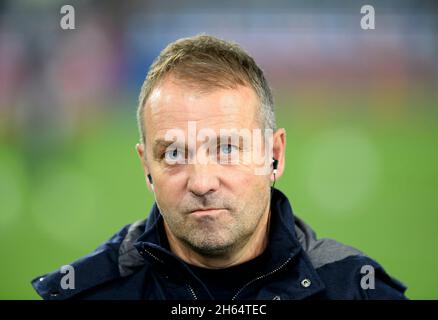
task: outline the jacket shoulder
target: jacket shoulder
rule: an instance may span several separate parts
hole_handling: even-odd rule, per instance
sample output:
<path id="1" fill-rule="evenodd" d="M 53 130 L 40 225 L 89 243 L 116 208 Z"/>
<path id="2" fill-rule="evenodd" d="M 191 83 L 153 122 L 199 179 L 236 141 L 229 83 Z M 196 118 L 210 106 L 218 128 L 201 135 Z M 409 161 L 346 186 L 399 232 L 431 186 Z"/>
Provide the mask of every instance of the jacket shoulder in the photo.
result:
<path id="1" fill-rule="evenodd" d="M 389 275 L 383 267 L 376 261 L 364 255 L 357 255 L 348 257 L 339 261 L 327 264 L 317 269 L 317 272 L 326 284 L 326 294 L 328 299 L 347 299 L 370 300 L 402 300 L 408 298 L 403 294 L 406 290 L 406 286 L 395 278 Z"/>
<path id="2" fill-rule="evenodd" d="M 360 251 L 356 249 L 329 238 L 324 238 L 318 239 L 314 231 L 303 221 L 299 218 L 295 216 L 295 232 L 300 243 L 311 263 L 326 285 L 327 298 L 338 299 L 407 299 L 404 295 L 406 288 L 404 284 L 389 275 L 381 265 Z"/>
<path id="3" fill-rule="evenodd" d="M 50 273 L 34 278 L 31 282 L 32 286 L 41 297 L 46 300 L 60 300 L 69 299 L 89 289 L 120 277 L 121 275 L 119 264 L 120 254 L 121 248 L 125 254 L 129 249 L 126 245 L 126 238 L 130 228 L 135 224 L 129 224 L 122 228 L 108 240 L 101 245 L 91 253 L 81 258 Z M 66 284 L 64 279 L 71 281 Z"/>

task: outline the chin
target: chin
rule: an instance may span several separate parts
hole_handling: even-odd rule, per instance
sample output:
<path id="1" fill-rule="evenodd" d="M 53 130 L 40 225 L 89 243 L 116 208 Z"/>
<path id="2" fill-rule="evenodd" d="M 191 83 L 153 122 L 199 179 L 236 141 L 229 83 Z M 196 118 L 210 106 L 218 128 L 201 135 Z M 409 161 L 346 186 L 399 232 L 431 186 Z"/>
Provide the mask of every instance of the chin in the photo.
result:
<path id="1" fill-rule="evenodd" d="M 213 239 L 206 239 L 208 240 L 204 240 L 191 242 L 189 244 L 193 251 L 194 251 L 204 256 L 221 256 L 229 252 L 232 247 L 233 249 L 234 245 L 235 244 L 230 244 L 229 242 L 221 241 L 217 241 L 217 239 L 210 241 Z"/>

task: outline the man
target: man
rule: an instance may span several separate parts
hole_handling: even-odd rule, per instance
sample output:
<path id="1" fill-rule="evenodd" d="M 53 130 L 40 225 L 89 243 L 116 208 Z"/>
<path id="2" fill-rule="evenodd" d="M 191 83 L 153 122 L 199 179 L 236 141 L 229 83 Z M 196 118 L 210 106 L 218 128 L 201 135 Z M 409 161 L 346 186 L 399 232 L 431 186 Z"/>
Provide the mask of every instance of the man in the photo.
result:
<path id="1" fill-rule="evenodd" d="M 294 215 L 286 195 L 270 186 L 284 173 L 286 140 L 285 129 L 276 129 L 272 95 L 262 71 L 250 56 L 238 46 L 209 36 L 202 35 L 176 41 L 165 48 L 151 66 L 140 93 L 138 119 L 141 140 L 136 148 L 144 170 L 146 181 L 156 200 L 148 219 L 127 226 L 91 254 L 71 264 L 74 275 L 74 286 L 61 283 L 66 274 L 59 271 L 34 279 L 32 285 L 44 299 L 275 299 L 404 299 L 404 286 L 385 272 L 381 266 L 355 249 L 328 239 L 317 240 L 314 232 L 304 222 Z"/>

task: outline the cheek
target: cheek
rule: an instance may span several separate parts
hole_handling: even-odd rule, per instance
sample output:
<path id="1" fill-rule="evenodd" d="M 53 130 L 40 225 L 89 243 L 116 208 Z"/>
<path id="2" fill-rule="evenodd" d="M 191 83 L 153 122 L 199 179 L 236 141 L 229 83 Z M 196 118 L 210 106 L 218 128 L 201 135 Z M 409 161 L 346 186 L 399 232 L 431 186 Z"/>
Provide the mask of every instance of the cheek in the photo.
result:
<path id="1" fill-rule="evenodd" d="M 162 208 L 167 210 L 171 209 L 172 211 L 177 208 L 182 199 L 184 195 L 185 187 L 185 183 L 181 180 L 176 177 L 172 177 L 166 176 L 168 177 L 162 177 L 156 182 L 155 187 L 155 195 Z"/>
<path id="2" fill-rule="evenodd" d="M 228 185 L 234 194 L 242 195 L 243 198 L 248 198 L 252 197 L 260 192 L 263 192 L 270 180 L 264 176 L 257 175 L 252 172 L 244 171 L 237 171 L 231 171 L 227 176 Z"/>

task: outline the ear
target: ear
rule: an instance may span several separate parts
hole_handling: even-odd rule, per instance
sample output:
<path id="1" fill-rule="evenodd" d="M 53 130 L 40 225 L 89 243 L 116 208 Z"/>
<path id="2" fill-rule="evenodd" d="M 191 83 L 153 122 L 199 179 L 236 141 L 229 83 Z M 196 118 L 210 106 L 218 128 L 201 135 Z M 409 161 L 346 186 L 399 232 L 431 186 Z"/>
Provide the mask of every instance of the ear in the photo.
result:
<path id="1" fill-rule="evenodd" d="M 284 171 L 285 165 L 285 160 L 286 138 L 286 132 L 284 128 L 278 128 L 274 134 L 273 141 L 273 158 L 277 159 L 278 161 L 277 172 L 275 176 L 275 179 L 279 179 L 282 175 Z M 274 181 L 274 176 L 272 172 L 271 175 L 271 181 Z"/>
<path id="2" fill-rule="evenodd" d="M 153 192 L 153 185 L 150 183 L 148 178 L 147 177 L 148 174 L 150 174 L 146 161 L 145 154 L 145 148 L 143 143 L 137 143 L 135 147 L 136 147 L 136 150 L 141 162 L 142 167 L 143 167 L 145 179 L 149 190 Z"/>

